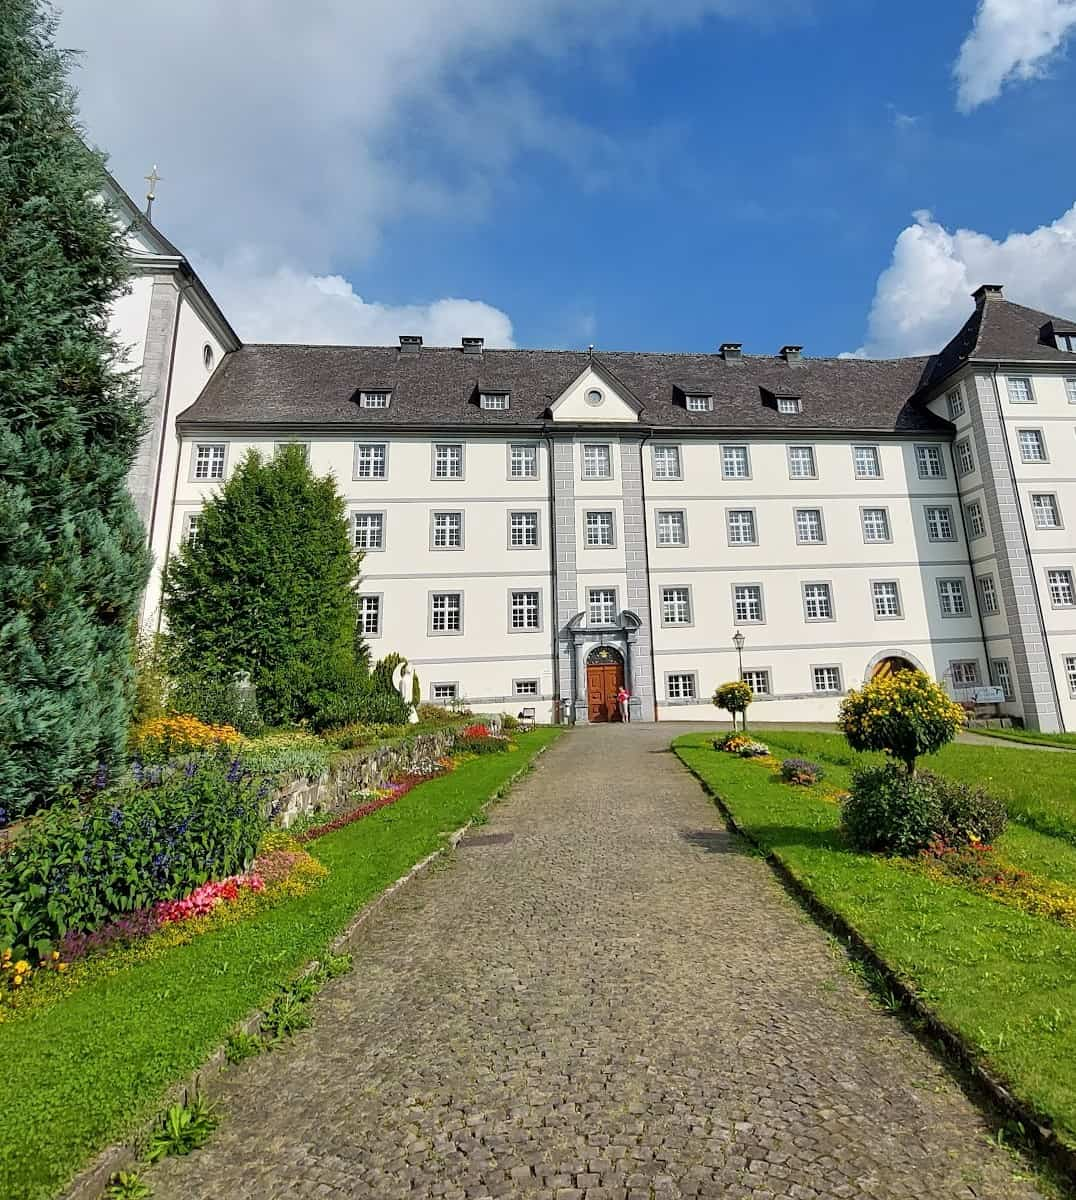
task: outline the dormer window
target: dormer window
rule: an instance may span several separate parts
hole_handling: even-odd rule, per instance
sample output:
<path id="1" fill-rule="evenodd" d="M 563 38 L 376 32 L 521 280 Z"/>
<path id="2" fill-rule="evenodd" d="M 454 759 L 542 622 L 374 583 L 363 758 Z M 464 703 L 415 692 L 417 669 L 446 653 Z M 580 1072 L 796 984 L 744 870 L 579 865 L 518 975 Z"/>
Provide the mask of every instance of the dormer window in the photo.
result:
<path id="1" fill-rule="evenodd" d="M 1076 353 L 1076 332 L 1055 332 L 1054 337 L 1056 348 L 1063 351 Z"/>
<path id="2" fill-rule="evenodd" d="M 510 405 L 510 395 L 506 392 L 482 392 L 480 395 L 480 408 L 484 410 L 493 411 L 505 411 L 509 409 Z"/>
<path id="3" fill-rule="evenodd" d="M 687 394 L 685 397 L 685 406 L 687 411 L 692 412 L 708 412 L 712 410 L 713 405 L 712 396 L 704 394 Z"/>
<path id="4" fill-rule="evenodd" d="M 361 390 L 360 395 L 360 407 L 364 409 L 386 409 L 390 407 L 391 391 L 387 390 Z"/>
<path id="5" fill-rule="evenodd" d="M 780 414 L 787 415 L 795 415 L 801 413 L 802 409 L 801 401 L 799 397 L 789 396 L 779 396 L 777 399 L 777 410 Z"/>

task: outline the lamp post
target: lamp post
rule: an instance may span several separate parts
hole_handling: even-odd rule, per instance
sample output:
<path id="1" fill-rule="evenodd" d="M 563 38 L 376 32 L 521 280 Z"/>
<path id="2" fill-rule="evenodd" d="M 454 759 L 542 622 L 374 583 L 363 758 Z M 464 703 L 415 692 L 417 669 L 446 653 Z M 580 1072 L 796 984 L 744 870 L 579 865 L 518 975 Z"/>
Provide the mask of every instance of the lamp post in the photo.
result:
<path id="1" fill-rule="evenodd" d="M 737 629 L 734 633 L 732 640 L 737 652 L 738 658 L 738 678 L 741 682 L 743 677 L 742 658 L 742 652 L 746 639 L 741 630 Z M 746 730 L 746 717 L 744 713 L 743 720 L 743 726 Z M 734 716 L 734 730 L 735 728 L 735 713 Z"/>

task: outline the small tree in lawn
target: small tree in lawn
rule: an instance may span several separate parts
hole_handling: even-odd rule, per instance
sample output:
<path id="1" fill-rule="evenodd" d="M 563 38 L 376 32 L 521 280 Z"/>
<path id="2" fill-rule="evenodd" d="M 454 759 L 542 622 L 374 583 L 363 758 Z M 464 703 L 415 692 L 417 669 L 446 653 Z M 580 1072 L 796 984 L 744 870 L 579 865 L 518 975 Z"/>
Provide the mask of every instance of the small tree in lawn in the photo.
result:
<path id="1" fill-rule="evenodd" d="M 850 691 L 840 707 L 838 726 L 855 751 L 883 751 L 901 763 L 909 775 L 914 775 L 917 758 L 921 755 L 934 753 L 952 740 L 965 722 L 964 710 L 949 697 L 943 688 L 920 671 L 902 671 L 884 678 L 870 681 L 860 689 Z"/>
<path id="2" fill-rule="evenodd" d="M 747 683 L 741 680 L 727 682 L 721 685 L 716 689 L 713 698 L 713 704 L 731 714 L 734 730 L 736 726 L 736 714 L 742 714 L 742 727 L 746 730 L 746 711 L 753 698 L 753 692 Z"/>

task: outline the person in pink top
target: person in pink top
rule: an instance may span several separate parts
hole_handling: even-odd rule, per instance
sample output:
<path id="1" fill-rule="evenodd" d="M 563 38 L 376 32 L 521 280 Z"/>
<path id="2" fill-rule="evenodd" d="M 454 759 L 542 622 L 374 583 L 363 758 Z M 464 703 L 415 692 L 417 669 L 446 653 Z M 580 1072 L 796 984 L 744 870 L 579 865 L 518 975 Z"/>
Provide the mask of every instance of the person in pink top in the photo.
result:
<path id="1" fill-rule="evenodd" d="M 630 722 L 631 718 L 630 713 L 630 692 L 622 684 L 618 689 L 616 697 L 618 708 L 622 721 L 626 722 Z"/>

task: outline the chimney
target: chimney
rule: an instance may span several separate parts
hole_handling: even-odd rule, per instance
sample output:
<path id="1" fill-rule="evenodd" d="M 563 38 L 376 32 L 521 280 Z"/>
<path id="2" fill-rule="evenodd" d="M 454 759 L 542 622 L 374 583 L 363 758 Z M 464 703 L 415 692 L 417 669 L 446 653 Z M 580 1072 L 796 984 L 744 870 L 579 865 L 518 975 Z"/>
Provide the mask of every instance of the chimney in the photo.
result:
<path id="1" fill-rule="evenodd" d="M 400 335 L 399 340 L 401 354 L 416 354 L 420 352 L 423 344 L 423 339 L 421 335 Z"/>
<path id="2" fill-rule="evenodd" d="M 727 342 L 720 345 L 720 354 L 726 362 L 740 361 L 742 358 L 742 343 L 735 343 Z"/>
<path id="3" fill-rule="evenodd" d="M 464 354 L 482 355 L 484 347 L 484 337 L 462 337 L 462 350 Z"/>
<path id="4" fill-rule="evenodd" d="M 786 345 L 781 348 L 779 354 L 788 364 L 799 363 L 801 360 L 801 354 L 803 347 L 799 345 Z"/>
<path id="5" fill-rule="evenodd" d="M 995 284 L 983 284 L 976 289 L 972 294 L 977 307 L 982 307 L 988 300 L 995 299 L 999 300 L 1003 298 L 1003 285 Z"/>

